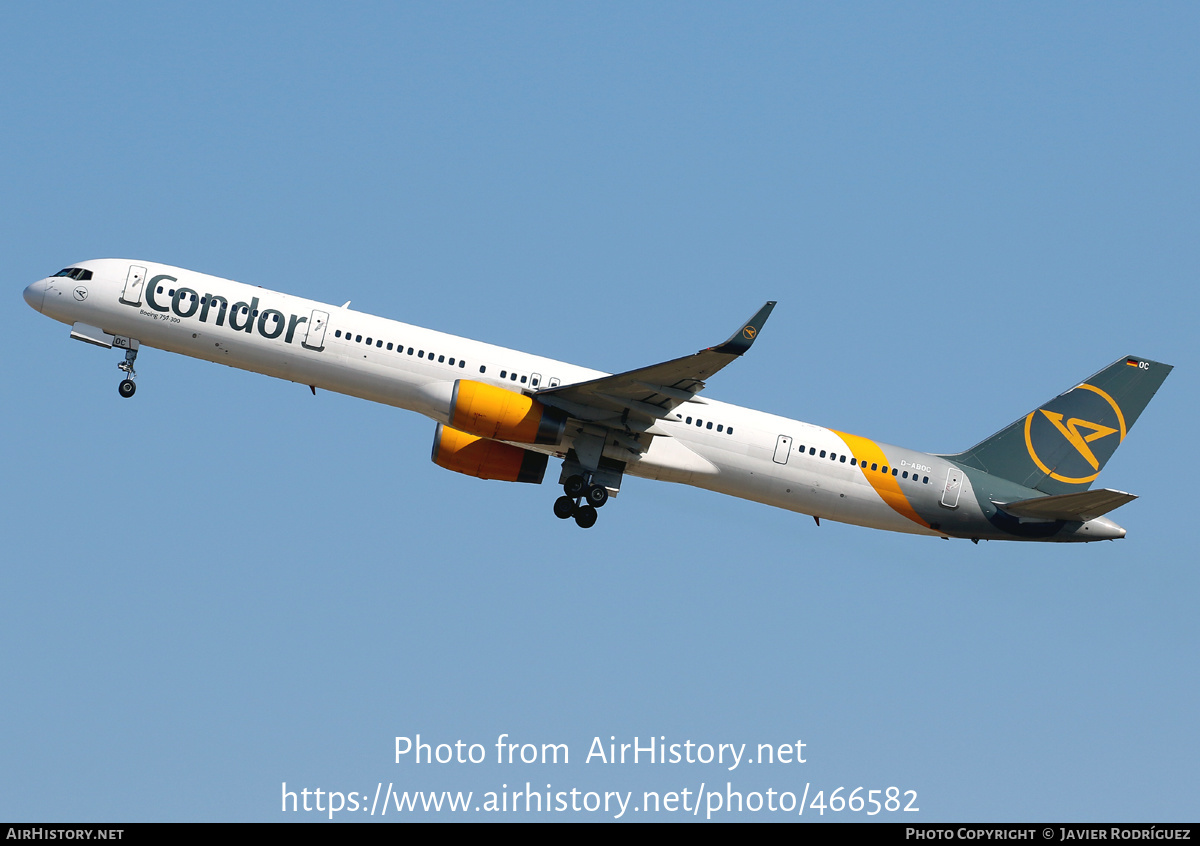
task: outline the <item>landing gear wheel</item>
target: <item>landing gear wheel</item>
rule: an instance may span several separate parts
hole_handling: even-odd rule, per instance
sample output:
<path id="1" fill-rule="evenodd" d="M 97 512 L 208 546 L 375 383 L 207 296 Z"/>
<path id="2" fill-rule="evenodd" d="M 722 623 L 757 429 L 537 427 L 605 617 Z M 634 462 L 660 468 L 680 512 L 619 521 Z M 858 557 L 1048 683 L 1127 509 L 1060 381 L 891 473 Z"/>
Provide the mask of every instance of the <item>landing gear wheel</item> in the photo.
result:
<path id="1" fill-rule="evenodd" d="M 563 486 L 565 494 L 569 497 L 575 498 L 583 495 L 588 484 L 584 477 L 579 475 L 572 475 L 567 478 Z"/>
<path id="2" fill-rule="evenodd" d="M 131 379 L 125 379 L 120 382 L 119 387 L 119 392 L 122 397 L 127 398 L 132 397 L 136 390 L 136 385 Z"/>
<path id="3" fill-rule="evenodd" d="M 589 505 L 583 505 L 574 510 L 574 515 L 575 521 L 580 528 L 586 529 L 592 527 L 596 522 L 598 514 L 595 508 Z"/>
<path id="4" fill-rule="evenodd" d="M 553 509 L 555 516 L 561 519 L 567 519 L 573 516 L 575 508 L 575 503 L 573 499 L 565 495 L 560 497 L 555 501 Z"/>
<path id="5" fill-rule="evenodd" d="M 593 485 L 588 488 L 585 495 L 588 504 L 597 508 L 602 507 L 607 501 L 609 497 L 607 489 L 602 485 Z"/>

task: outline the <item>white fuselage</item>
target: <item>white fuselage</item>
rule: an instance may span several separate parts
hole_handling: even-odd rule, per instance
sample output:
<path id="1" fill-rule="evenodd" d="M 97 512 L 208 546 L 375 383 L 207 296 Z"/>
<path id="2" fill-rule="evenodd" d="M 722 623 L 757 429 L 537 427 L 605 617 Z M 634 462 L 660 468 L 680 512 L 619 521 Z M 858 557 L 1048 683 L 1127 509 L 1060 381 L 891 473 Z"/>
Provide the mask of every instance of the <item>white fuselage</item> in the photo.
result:
<path id="1" fill-rule="evenodd" d="M 49 277 L 28 287 L 25 298 L 43 314 L 80 329 L 77 337 L 107 346 L 141 345 L 170 351 L 417 412 L 446 424 L 454 381 L 466 378 L 523 393 L 595 379 L 608 374 L 579 366 L 187 270 L 149 262 L 107 259 L 74 264 L 91 273 L 91 278 Z M 625 472 L 636 476 L 688 484 L 822 518 L 887 530 L 940 536 L 960 534 L 953 526 L 976 505 L 967 476 L 958 474 L 962 488 L 939 524 L 919 517 L 901 499 L 936 505 L 954 465 L 943 458 L 847 435 L 829 429 L 698 396 L 676 408 L 655 427 L 662 431 L 640 455 L 611 444 L 604 453 L 626 463 Z M 898 471 L 886 489 L 846 459 L 866 450 Z M 554 446 L 520 445 L 525 448 L 561 456 L 571 447 L 570 436 Z"/>

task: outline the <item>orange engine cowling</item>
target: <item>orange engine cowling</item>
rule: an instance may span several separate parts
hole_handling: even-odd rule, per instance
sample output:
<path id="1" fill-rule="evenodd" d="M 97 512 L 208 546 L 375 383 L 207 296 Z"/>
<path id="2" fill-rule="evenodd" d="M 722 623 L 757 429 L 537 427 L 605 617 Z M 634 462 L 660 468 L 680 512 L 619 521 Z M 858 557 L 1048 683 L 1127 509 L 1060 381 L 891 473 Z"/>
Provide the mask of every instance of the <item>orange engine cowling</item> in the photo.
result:
<path id="1" fill-rule="evenodd" d="M 449 423 L 454 429 L 488 439 L 523 443 L 556 444 L 561 443 L 567 415 L 559 410 L 548 407 L 526 395 L 472 380 L 456 380 L 451 398 Z"/>
<path id="2" fill-rule="evenodd" d="M 439 423 L 436 429 L 432 455 L 433 463 L 450 470 L 479 478 L 516 482 L 541 483 L 548 463 L 548 456 L 508 444 L 479 437 Z"/>

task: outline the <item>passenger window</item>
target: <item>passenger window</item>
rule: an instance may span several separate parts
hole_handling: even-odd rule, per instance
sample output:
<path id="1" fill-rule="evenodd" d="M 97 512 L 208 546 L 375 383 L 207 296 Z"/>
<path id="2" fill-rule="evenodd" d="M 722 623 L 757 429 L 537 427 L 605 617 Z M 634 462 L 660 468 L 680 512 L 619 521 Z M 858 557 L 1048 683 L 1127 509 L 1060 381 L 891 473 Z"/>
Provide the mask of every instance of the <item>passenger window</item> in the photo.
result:
<path id="1" fill-rule="evenodd" d="M 514 371 L 510 376 L 510 380 L 515 381 L 517 380 L 517 375 Z"/>
<path id="2" fill-rule="evenodd" d="M 420 358 L 424 358 L 424 351 L 419 349 L 418 353 L 418 357 Z"/>
<path id="3" fill-rule="evenodd" d="M 355 341 L 361 343 L 362 339 L 362 337 L 361 335 L 357 335 Z"/>
<path id="4" fill-rule="evenodd" d="M 809 451 L 810 456 L 816 454 L 816 448 L 810 448 Z"/>
<path id="5" fill-rule="evenodd" d="M 820 454 L 819 454 L 821 458 L 825 458 L 826 456 L 826 451 L 821 449 Z"/>
<path id="6" fill-rule="evenodd" d="M 718 433 L 723 431 L 723 427 L 722 423 L 717 425 L 717 429 Z"/>
<path id="7" fill-rule="evenodd" d="M 341 338 L 342 332 L 341 334 L 341 330 L 336 330 L 335 333 L 335 337 L 337 338 Z"/>
<path id="8" fill-rule="evenodd" d="M 451 357 L 448 363 L 450 366 L 454 366 L 455 362 L 455 358 Z"/>
<path id="9" fill-rule="evenodd" d="M 871 470 L 874 471 L 878 470 L 878 466 L 876 463 L 872 463 L 871 466 Z"/>
<path id="10" fill-rule="evenodd" d="M 685 422 L 689 425 L 692 424 L 693 420 L 690 416 L 688 417 L 687 417 Z"/>
<path id="11" fill-rule="evenodd" d="M 706 425 L 706 428 L 710 430 L 713 429 L 713 424 L 710 420 Z"/>
<path id="12" fill-rule="evenodd" d="M 733 430 L 732 427 L 728 427 L 730 428 L 727 428 L 727 434 L 733 434 Z"/>
<path id="13" fill-rule="evenodd" d="M 500 378 L 503 379 L 507 378 L 507 371 L 503 369 L 500 373 Z"/>
<path id="14" fill-rule="evenodd" d="M 390 352 L 393 348 L 393 344 L 392 342 L 388 342 L 386 348 Z"/>
<path id="15" fill-rule="evenodd" d="M 839 463 L 845 463 L 846 461 L 846 457 L 844 454 L 839 457 Z"/>
<path id="16" fill-rule="evenodd" d="M 856 466 L 857 462 L 855 457 L 854 459 L 853 456 L 850 460 L 851 466 Z"/>
<path id="17" fill-rule="evenodd" d="M 804 445 L 800 445 L 798 450 L 799 454 L 804 454 L 806 450 L 806 448 Z"/>
<path id="18" fill-rule="evenodd" d="M 460 360 L 458 365 L 461 369 L 465 367 L 465 361 L 461 360 Z"/>
<path id="19" fill-rule="evenodd" d="M 482 373 L 486 373 L 486 366 L 485 366 L 480 365 L 479 371 L 482 375 Z"/>
<path id="20" fill-rule="evenodd" d="M 376 347 L 378 348 L 382 348 L 383 346 L 383 341 L 379 339 L 376 343 Z M 391 345 L 389 343 L 389 349 Z"/>

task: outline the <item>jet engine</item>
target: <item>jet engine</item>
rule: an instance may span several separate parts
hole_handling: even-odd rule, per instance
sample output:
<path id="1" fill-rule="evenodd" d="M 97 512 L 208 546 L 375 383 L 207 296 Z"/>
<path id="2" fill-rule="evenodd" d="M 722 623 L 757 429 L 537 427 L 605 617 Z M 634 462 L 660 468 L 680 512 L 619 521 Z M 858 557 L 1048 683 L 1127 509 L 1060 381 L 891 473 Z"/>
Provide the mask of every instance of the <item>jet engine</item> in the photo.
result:
<path id="1" fill-rule="evenodd" d="M 548 407 L 526 395 L 473 380 L 456 380 L 451 398 L 449 421 L 451 426 L 457 430 L 487 439 L 553 445 L 561 442 L 568 416 L 560 410 Z"/>
<path id="2" fill-rule="evenodd" d="M 436 430 L 432 454 L 432 461 L 439 466 L 466 475 L 487 479 L 538 484 L 542 482 L 548 462 L 548 456 L 508 444 L 476 436 L 439 423 Z"/>

